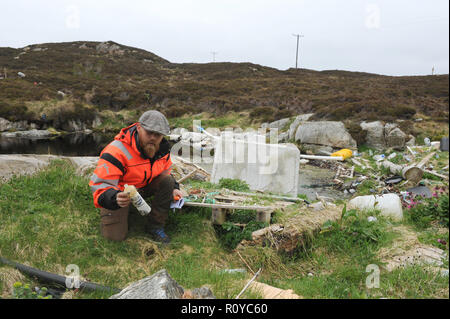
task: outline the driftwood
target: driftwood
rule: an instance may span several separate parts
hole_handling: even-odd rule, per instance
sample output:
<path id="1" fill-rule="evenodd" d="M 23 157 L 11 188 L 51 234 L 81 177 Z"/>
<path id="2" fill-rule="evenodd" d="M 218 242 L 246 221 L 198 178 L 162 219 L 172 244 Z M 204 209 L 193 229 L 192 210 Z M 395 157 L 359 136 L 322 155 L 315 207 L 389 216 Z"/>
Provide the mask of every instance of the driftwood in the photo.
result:
<path id="1" fill-rule="evenodd" d="M 181 183 L 185 180 L 189 178 L 199 170 L 197 168 L 195 169 L 188 174 L 183 177 L 176 182 Z"/>
<path id="2" fill-rule="evenodd" d="M 450 177 L 442 174 L 440 174 L 434 171 L 425 170 L 424 172 L 434 175 L 443 179 L 444 179 L 448 180 L 449 178 Z"/>
<path id="3" fill-rule="evenodd" d="M 283 224 L 274 224 L 268 227 L 256 231 L 252 233 L 252 240 L 244 240 L 237 246 L 236 250 L 246 249 L 245 247 L 250 246 L 268 244 L 273 247 L 278 251 L 283 251 L 289 253 L 293 252 L 297 247 L 302 245 L 313 235 L 320 230 L 323 224 L 324 223 L 329 220 L 338 220 L 341 215 L 342 207 L 332 207 L 328 206 L 326 209 L 319 211 L 313 211 L 309 210 L 301 213 L 289 219 Z"/>
<path id="4" fill-rule="evenodd" d="M 230 193 L 238 195 L 250 196 L 265 197 L 270 198 L 279 199 L 283 201 L 296 202 L 300 201 L 304 201 L 304 200 L 300 198 L 290 197 L 285 196 L 271 195 L 260 193 L 253 193 L 243 192 L 233 191 L 229 190 Z"/>

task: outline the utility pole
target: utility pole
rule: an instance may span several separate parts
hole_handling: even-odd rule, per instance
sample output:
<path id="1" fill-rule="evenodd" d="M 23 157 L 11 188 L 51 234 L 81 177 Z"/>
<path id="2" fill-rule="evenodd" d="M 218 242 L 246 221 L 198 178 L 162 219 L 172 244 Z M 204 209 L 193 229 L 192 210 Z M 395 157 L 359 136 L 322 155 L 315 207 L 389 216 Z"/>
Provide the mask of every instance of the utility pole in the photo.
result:
<path id="1" fill-rule="evenodd" d="M 215 55 L 219 53 L 217 52 L 211 52 L 213 56 L 213 62 L 215 62 Z"/>
<path id="2" fill-rule="evenodd" d="M 296 64 L 295 68 L 297 69 L 298 61 L 298 55 L 299 39 L 300 37 L 304 37 L 303 35 L 295 34 L 292 35 L 297 37 L 297 42 L 296 57 Z"/>

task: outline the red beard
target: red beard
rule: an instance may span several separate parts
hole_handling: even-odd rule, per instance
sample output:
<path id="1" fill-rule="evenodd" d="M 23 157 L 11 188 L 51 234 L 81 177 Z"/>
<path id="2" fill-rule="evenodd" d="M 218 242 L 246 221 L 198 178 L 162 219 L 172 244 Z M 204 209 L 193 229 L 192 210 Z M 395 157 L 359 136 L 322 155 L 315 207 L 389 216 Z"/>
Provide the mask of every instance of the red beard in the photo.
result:
<path id="1" fill-rule="evenodd" d="M 157 151 L 158 151 L 158 147 L 154 144 L 147 144 L 143 146 L 143 149 L 145 153 L 149 158 L 153 158 Z"/>

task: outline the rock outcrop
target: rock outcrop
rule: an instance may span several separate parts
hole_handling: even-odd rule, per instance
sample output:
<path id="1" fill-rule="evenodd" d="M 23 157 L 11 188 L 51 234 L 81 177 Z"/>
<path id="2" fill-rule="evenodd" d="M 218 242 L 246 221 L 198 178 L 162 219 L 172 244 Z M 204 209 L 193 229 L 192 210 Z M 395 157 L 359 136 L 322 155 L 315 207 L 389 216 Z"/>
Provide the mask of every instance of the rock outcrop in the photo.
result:
<path id="1" fill-rule="evenodd" d="M 394 123 L 387 123 L 385 124 L 380 121 L 373 122 L 368 122 L 370 123 L 362 122 L 360 125 L 363 130 L 367 131 L 366 140 L 366 145 L 375 149 L 381 151 L 387 148 L 391 148 L 401 150 L 403 150 L 407 142 L 409 144 L 416 142 L 413 136 L 408 136 L 402 131 L 398 128 L 398 124 Z"/>
<path id="2" fill-rule="evenodd" d="M 320 121 L 318 122 L 306 122 L 300 125 L 297 130 L 295 136 L 295 141 L 298 141 L 303 144 L 310 144 L 328 146 L 335 148 L 342 148 L 355 149 L 358 147 L 356 142 L 349 133 L 342 122 L 330 121 Z"/>
<path id="3" fill-rule="evenodd" d="M 172 278 L 164 268 L 153 275 L 132 283 L 125 288 L 120 292 L 110 297 L 109 299 L 215 299 L 215 298 L 210 289 L 206 287 L 196 288 L 192 290 L 186 291 Z"/>

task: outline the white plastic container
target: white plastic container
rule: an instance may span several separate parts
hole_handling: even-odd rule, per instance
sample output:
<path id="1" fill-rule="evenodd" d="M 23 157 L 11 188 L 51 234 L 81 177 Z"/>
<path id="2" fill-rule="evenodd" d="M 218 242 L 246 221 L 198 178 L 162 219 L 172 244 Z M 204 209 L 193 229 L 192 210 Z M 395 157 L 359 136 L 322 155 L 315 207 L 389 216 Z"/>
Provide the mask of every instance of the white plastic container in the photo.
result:
<path id="1" fill-rule="evenodd" d="M 139 193 L 135 187 L 136 186 L 132 185 L 125 184 L 124 191 L 124 192 L 129 194 L 130 196 L 131 201 L 136 208 L 142 216 L 148 215 L 151 211 L 151 207 L 150 207 Z"/>
<path id="2" fill-rule="evenodd" d="M 380 210 L 382 216 L 390 217 L 394 220 L 399 221 L 403 219 L 403 213 L 401 201 L 397 194 L 389 193 L 391 194 L 378 195 L 374 195 L 360 196 L 356 197 L 349 201 L 348 207 L 351 209 L 367 210 L 371 210 L 375 209 Z"/>

